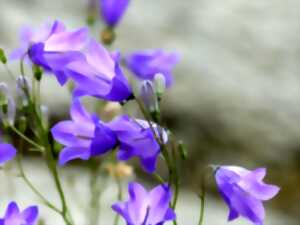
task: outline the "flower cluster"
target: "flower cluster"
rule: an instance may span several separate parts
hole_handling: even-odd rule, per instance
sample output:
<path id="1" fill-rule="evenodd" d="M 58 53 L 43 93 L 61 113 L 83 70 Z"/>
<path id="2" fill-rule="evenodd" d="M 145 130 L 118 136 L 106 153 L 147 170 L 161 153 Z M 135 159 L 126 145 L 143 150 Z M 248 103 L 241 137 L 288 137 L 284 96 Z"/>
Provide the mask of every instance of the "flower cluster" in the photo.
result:
<path id="1" fill-rule="evenodd" d="M 12 131 L 42 154 L 54 179 L 61 202 L 62 210 L 39 193 L 25 176 L 20 160 L 18 160 L 21 176 L 29 186 L 42 200 L 45 204 L 61 215 L 66 225 L 74 225 L 67 205 L 56 166 L 55 154 L 58 150 L 58 165 L 63 166 L 74 160 L 82 160 L 92 168 L 91 186 L 92 198 L 92 208 L 96 209 L 94 201 L 97 197 L 97 182 L 98 170 L 104 169 L 116 180 L 120 190 L 118 196 L 122 197 L 121 182 L 122 178 L 132 175 L 133 169 L 122 161 L 128 161 L 132 158 L 138 158 L 142 170 L 158 179 L 160 184 L 148 192 L 141 184 L 134 182 L 128 184 L 128 201 L 123 202 L 120 197 L 119 202 L 112 205 L 112 209 L 125 220 L 128 225 L 162 225 L 170 220 L 176 224 L 176 206 L 179 190 L 179 173 L 178 162 L 186 158 L 182 143 L 178 141 L 173 133 L 163 126 L 160 110 L 160 104 L 163 92 L 174 83 L 173 70 L 179 59 L 179 54 L 160 49 L 138 50 L 122 57 L 119 51 L 108 51 L 106 47 L 92 38 L 86 27 L 70 31 L 61 21 L 54 21 L 35 30 L 27 27 L 21 31 L 20 46 L 10 54 L 10 60 L 19 60 L 21 76 L 15 79 L 18 100 L 16 104 L 6 84 L 0 82 L 0 106 L 1 128 L 5 133 L 0 143 L 0 165 L 2 166 L 19 154 L 16 148 L 11 144 L 20 144 L 7 137 Z M 267 172 L 262 168 L 251 171 L 235 166 L 219 166 L 214 172 L 219 191 L 230 210 L 228 220 L 233 220 L 241 216 L 246 218 L 255 224 L 262 224 L 264 219 L 264 210 L 262 202 L 272 198 L 280 191 L 277 186 L 265 184 L 262 180 Z M 72 95 L 69 120 L 60 121 L 49 127 L 36 87 L 42 80 L 43 71 L 53 75 L 62 87 L 69 81 L 72 85 Z M 16 203 L 12 202 L 8 205 L 5 215 L 0 221 L 0 225 L 33 225 L 37 223 L 38 210 L 35 205 L 20 211 Z M 109 31 L 113 30 L 119 23 L 129 4 L 129 0 L 100 0 L 100 12 Z M 101 102 L 118 104 L 120 114 L 114 114 L 107 120 L 100 117 L 96 112 L 91 113 L 84 106 L 82 97 L 92 97 Z M 138 116 L 122 112 L 122 106 L 130 100 L 134 100 L 140 112 Z M 140 88 L 137 93 L 124 72 L 123 65 L 133 74 Z M 169 173 L 167 179 L 158 175 L 157 162 L 161 158 Z M 25 76 L 24 62 L 33 67 L 33 77 Z M 7 64 L 6 56 L 1 49 L 0 58 L 2 63 Z M 105 160 L 104 155 L 110 155 L 109 163 L 102 165 Z M 27 131 L 34 136 L 32 139 L 26 136 Z M 90 220 L 92 225 L 98 222 Z"/>

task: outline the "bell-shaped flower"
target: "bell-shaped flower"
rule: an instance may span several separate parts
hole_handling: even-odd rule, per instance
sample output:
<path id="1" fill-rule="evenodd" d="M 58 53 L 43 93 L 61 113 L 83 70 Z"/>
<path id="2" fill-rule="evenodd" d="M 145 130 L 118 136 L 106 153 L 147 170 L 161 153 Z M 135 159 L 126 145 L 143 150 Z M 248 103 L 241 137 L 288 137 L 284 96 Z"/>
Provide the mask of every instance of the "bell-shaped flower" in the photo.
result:
<path id="1" fill-rule="evenodd" d="M 0 142 L 0 166 L 7 162 L 8 161 L 12 160 L 16 155 L 17 152 L 15 148 L 10 144 Z"/>
<path id="2" fill-rule="evenodd" d="M 52 25 L 47 24 L 36 30 L 26 27 L 21 32 L 21 47 L 13 51 L 11 55 L 11 59 L 19 59 L 28 56 L 33 63 L 40 66 L 45 70 L 54 73 L 57 79 L 62 86 L 67 81 L 67 77 L 64 71 L 64 67 L 73 60 L 77 60 L 83 57 L 80 52 L 86 44 L 88 39 L 88 30 L 85 28 L 78 29 L 73 31 L 68 31 L 62 23 L 56 20 Z"/>
<path id="3" fill-rule="evenodd" d="M 161 49 L 152 49 L 150 50 L 143 50 L 134 52 L 130 54 L 126 57 L 126 62 L 127 66 L 133 73 L 137 78 L 144 80 L 153 80 L 156 74 L 159 73 L 164 74 L 167 88 L 171 86 L 173 82 L 173 78 L 172 71 L 175 66 L 179 60 L 179 55 L 176 53 L 167 52 Z"/>
<path id="4" fill-rule="evenodd" d="M 6 210 L 6 212 L 3 218 L 0 219 L 0 225 L 34 225 L 37 223 L 38 213 L 38 207 L 36 206 L 32 206 L 28 207 L 22 211 L 20 210 L 18 206 L 15 202 L 10 202 Z"/>
<path id="5" fill-rule="evenodd" d="M 107 26 L 112 27 L 116 26 L 119 23 L 127 9 L 128 8 L 129 0 L 99 0 L 100 9 L 100 13 L 104 21 L 107 25 Z"/>
<path id="6" fill-rule="evenodd" d="M 67 70 L 70 77 L 74 80 L 76 87 L 74 92 L 74 96 L 78 97 L 86 95 L 93 96 L 102 99 L 121 102 L 129 99 L 133 96 L 131 88 L 127 79 L 123 73 L 120 67 L 118 54 L 110 54 L 104 47 L 99 44 L 94 40 L 91 40 L 88 45 L 84 53 L 86 59 L 72 62 L 67 66 Z"/>
<path id="7" fill-rule="evenodd" d="M 117 203 L 112 206 L 113 210 L 123 217 L 128 225 L 163 225 L 165 222 L 175 220 L 176 218 L 175 212 L 171 209 L 169 205 L 171 200 L 172 194 L 169 186 L 163 184 L 158 186 L 154 188 L 149 192 L 141 185 L 137 183 L 129 183 L 128 188 L 129 200 L 125 202 L 121 202 Z"/>
<path id="8" fill-rule="evenodd" d="M 51 130 L 54 139 L 60 143 L 65 146 L 61 151 L 59 155 L 59 164 L 63 165 L 71 160 L 77 159 L 88 160 L 90 157 L 95 156 L 111 149 L 116 145 L 116 138 L 114 133 L 102 122 L 99 119 L 96 115 L 92 115 L 85 110 L 78 99 L 74 99 L 71 107 L 70 112 L 72 120 L 62 121 L 55 125 Z"/>
<path id="9" fill-rule="evenodd" d="M 279 191 L 279 187 L 272 185 L 266 184 L 262 181 L 266 174 L 266 168 L 259 168 L 255 170 L 251 171 L 240 167 L 234 166 L 222 166 L 218 167 L 215 173 L 216 182 L 218 186 L 219 191 L 229 208 L 229 213 L 228 220 L 231 221 L 241 216 L 249 220 L 254 224 L 258 225 L 262 225 L 264 220 L 265 215 L 265 211 L 263 205 L 263 201 L 269 200 L 275 196 Z"/>
<path id="10" fill-rule="evenodd" d="M 167 142 L 167 135 L 165 131 L 161 131 L 156 124 L 152 124 L 153 129 L 156 134 L 154 135 L 150 126 L 147 122 L 143 120 L 139 120 L 131 118 L 125 115 L 118 117 L 109 123 L 107 124 L 110 129 L 114 131 L 117 137 L 119 144 L 119 150 L 117 156 L 119 160 L 128 160 L 133 157 L 138 157 L 144 170 L 147 172 L 152 173 L 156 170 L 156 164 L 158 157 L 160 153 L 160 146 L 156 139 L 160 137 L 160 132 L 163 132 L 163 138 L 164 142 Z"/>

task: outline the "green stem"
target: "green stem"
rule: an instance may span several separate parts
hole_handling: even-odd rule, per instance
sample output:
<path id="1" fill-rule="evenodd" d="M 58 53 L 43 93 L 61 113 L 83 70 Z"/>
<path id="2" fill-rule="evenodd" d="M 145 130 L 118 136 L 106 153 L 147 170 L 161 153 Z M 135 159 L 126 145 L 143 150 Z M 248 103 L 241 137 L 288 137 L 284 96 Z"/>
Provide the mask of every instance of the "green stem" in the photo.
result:
<path id="1" fill-rule="evenodd" d="M 48 135 L 48 130 L 47 130 L 43 127 L 43 123 L 39 113 L 37 111 L 36 107 L 35 102 L 32 101 L 29 90 L 25 87 L 25 92 L 28 99 L 29 105 L 29 107 L 32 113 L 30 119 L 36 123 L 37 128 L 40 140 L 40 141 L 44 147 L 41 146 L 33 142 L 20 132 L 19 133 L 17 129 L 13 129 L 28 142 L 34 145 L 39 148 L 45 149 L 47 151 L 44 151 L 47 164 L 48 167 L 53 177 L 55 185 L 56 188 L 60 198 L 62 207 L 61 214 L 62 217 L 66 224 L 67 225 L 73 225 L 72 219 L 69 212 L 66 202 L 65 197 L 60 180 L 56 166 L 56 162 L 53 156 L 52 150 L 53 146 L 50 143 L 50 141 Z M 25 77 L 24 62 L 24 56 L 20 61 L 20 71 L 22 76 Z"/>
<path id="2" fill-rule="evenodd" d="M 122 199 L 122 184 L 120 179 L 118 178 L 116 178 L 116 182 L 118 190 L 118 201 L 121 201 Z M 118 225 L 119 221 L 119 216 L 117 213 L 114 220 L 114 225 Z"/>
<path id="3" fill-rule="evenodd" d="M 160 183 L 163 184 L 165 183 L 164 179 L 158 174 L 157 173 L 153 173 L 154 178 Z"/>
<path id="4" fill-rule="evenodd" d="M 24 171 L 24 169 L 22 165 L 21 159 L 21 155 L 18 155 L 17 158 L 17 164 L 20 172 L 20 176 L 28 186 L 33 192 L 34 193 L 39 197 L 44 204 L 56 212 L 60 214 L 61 214 L 61 211 L 53 204 L 43 196 L 31 182 L 26 175 Z"/>
<path id="5" fill-rule="evenodd" d="M 174 189 L 175 189 L 173 202 L 172 207 L 174 209 L 176 208 L 179 192 L 179 184 L 180 186 L 179 176 L 176 166 L 176 164 L 175 164 L 177 161 L 176 150 L 175 146 L 173 146 L 172 150 L 172 154 L 174 163 L 173 169 L 174 173 L 173 179 L 174 177 Z"/>
<path id="6" fill-rule="evenodd" d="M 9 127 L 18 135 L 22 138 L 27 142 L 32 145 L 38 149 L 43 152 L 45 150 L 44 147 L 38 144 L 26 136 L 14 126 Z"/>
<path id="7" fill-rule="evenodd" d="M 205 190 L 202 190 L 202 192 L 200 196 L 199 195 L 200 199 L 200 216 L 198 225 L 202 225 L 204 220 L 205 202 Z"/>
<path id="8" fill-rule="evenodd" d="M 99 224 L 100 210 L 100 200 L 101 190 L 98 185 L 100 166 L 99 162 L 96 162 L 92 161 L 91 164 L 92 164 L 90 170 L 91 168 L 90 185 L 91 194 L 90 205 L 90 217 L 89 224 L 91 225 L 95 225 Z"/>

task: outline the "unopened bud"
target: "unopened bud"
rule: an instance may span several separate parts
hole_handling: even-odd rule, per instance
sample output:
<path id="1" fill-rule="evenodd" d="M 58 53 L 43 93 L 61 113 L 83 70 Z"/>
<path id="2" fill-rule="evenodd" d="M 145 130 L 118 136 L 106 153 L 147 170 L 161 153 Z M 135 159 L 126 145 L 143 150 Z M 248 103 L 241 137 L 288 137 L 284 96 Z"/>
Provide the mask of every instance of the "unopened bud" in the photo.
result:
<path id="1" fill-rule="evenodd" d="M 179 152 L 182 159 L 185 160 L 187 159 L 187 154 L 188 156 L 187 151 L 187 150 L 183 142 L 181 141 L 179 141 L 178 146 Z"/>
<path id="2" fill-rule="evenodd" d="M 17 86 L 16 88 L 17 94 L 22 103 L 22 106 L 27 106 L 28 104 L 28 98 L 27 93 L 30 93 L 31 89 L 31 87 L 29 83 L 27 78 L 23 76 L 19 76 L 17 79 Z"/>
<path id="3" fill-rule="evenodd" d="M 49 108 L 47 106 L 43 105 L 40 106 L 42 121 L 44 126 L 47 127 L 48 127 L 49 123 Z"/>
<path id="4" fill-rule="evenodd" d="M 1 47 L 0 49 L 0 61 L 4 64 L 8 63 L 7 62 L 7 58 L 3 49 Z"/>
<path id="5" fill-rule="evenodd" d="M 145 106 L 150 112 L 151 113 L 158 111 L 159 107 L 158 108 L 158 103 L 156 95 L 154 90 L 153 83 L 149 80 L 145 80 L 144 82 L 143 80 L 140 90 L 140 96 Z"/>
<path id="6" fill-rule="evenodd" d="M 8 89 L 6 84 L 4 83 L 0 83 L 0 107 L 1 105 L 0 112 L 0 118 L 1 120 L 4 124 L 6 126 L 12 125 L 14 123 L 16 111 L 16 108 L 14 100 L 11 95 L 8 94 Z"/>
<path id="7" fill-rule="evenodd" d="M 163 94 L 164 94 L 166 87 L 166 80 L 164 75 L 160 73 L 157 73 L 154 77 L 155 91 L 157 96 L 160 101 L 161 99 Z"/>
<path id="8" fill-rule="evenodd" d="M 6 105 L 7 105 L 7 94 L 8 90 L 7 89 L 7 85 L 5 83 L 1 82 L 0 85 L 0 104 L 1 106 Z"/>
<path id="9" fill-rule="evenodd" d="M 43 71 L 42 68 L 36 65 L 33 65 L 32 69 L 33 71 L 34 76 L 37 81 L 40 81 L 42 78 Z"/>
<path id="10" fill-rule="evenodd" d="M 23 133 L 24 133 L 27 127 L 27 122 L 26 117 L 22 116 L 19 118 L 18 124 L 19 126 L 19 130 Z"/>

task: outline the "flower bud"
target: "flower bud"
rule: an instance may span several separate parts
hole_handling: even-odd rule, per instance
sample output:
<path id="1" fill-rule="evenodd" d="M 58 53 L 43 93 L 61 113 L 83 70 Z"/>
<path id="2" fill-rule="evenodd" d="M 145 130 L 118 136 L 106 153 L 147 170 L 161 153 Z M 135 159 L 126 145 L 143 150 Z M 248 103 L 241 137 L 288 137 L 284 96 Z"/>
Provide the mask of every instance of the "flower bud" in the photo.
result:
<path id="1" fill-rule="evenodd" d="M 8 63 L 7 62 L 7 58 L 3 49 L 1 47 L 0 49 L 0 61 L 4 64 Z"/>
<path id="2" fill-rule="evenodd" d="M 42 105 L 40 106 L 42 121 L 44 126 L 47 127 L 48 127 L 49 123 L 49 109 L 46 105 Z"/>
<path id="3" fill-rule="evenodd" d="M 159 110 L 157 98 L 154 90 L 153 83 L 149 80 L 145 80 L 144 82 L 143 80 L 140 90 L 140 96 L 145 106 L 150 112 L 151 113 L 158 112 Z"/>
<path id="4" fill-rule="evenodd" d="M 188 156 L 186 146 L 185 147 L 184 143 L 180 140 L 178 144 L 179 154 L 180 152 L 181 159 L 186 160 L 187 158 L 187 154 Z"/>
<path id="5" fill-rule="evenodd" d="M 160 73 L 158 73 L 154 76 L 155 92 L 156 94 L 159 101 L 160 101 L 162 96 L 165 91 L 166 87 L 166 80 L 164 75 Z"/>
<path id="6" fill-rule="evenodd" d="M 16 81 L 17 85 L 16 89 L 17 95 L 21 101 L 21 105 L 23 106 L 27 106 L 28 104 L 28 97 L 26 93 L 29 93 L 31 89 L 31 85 L 29 83 L 27 78 L 23 76 L 19 76 Z"/>
<path id="7" fill-rule="evenodd" d="M 15 103 L 13 98 L 9 95 L 7 85 L 4 83 L 0 83 L 0 118 L 2 122 L 3 122 L 5 126 L 8 126 L 13 124 L 15 119 L 16 109 Z"/>
<path id="8" fill-rule="evenodd" d="M 18 124 L 19 130 L 23 133 L 24 133 L 27 127 L 27 121 L 25 116 L 21 116 L 19 119 Z"/>
<path id="9" fill-rule="evenodd" d="M 37 81 L 40 81 L 42 78 L 43 71 L 42 68 L 34 64 L 32 68 L 34 76 Z"/>

